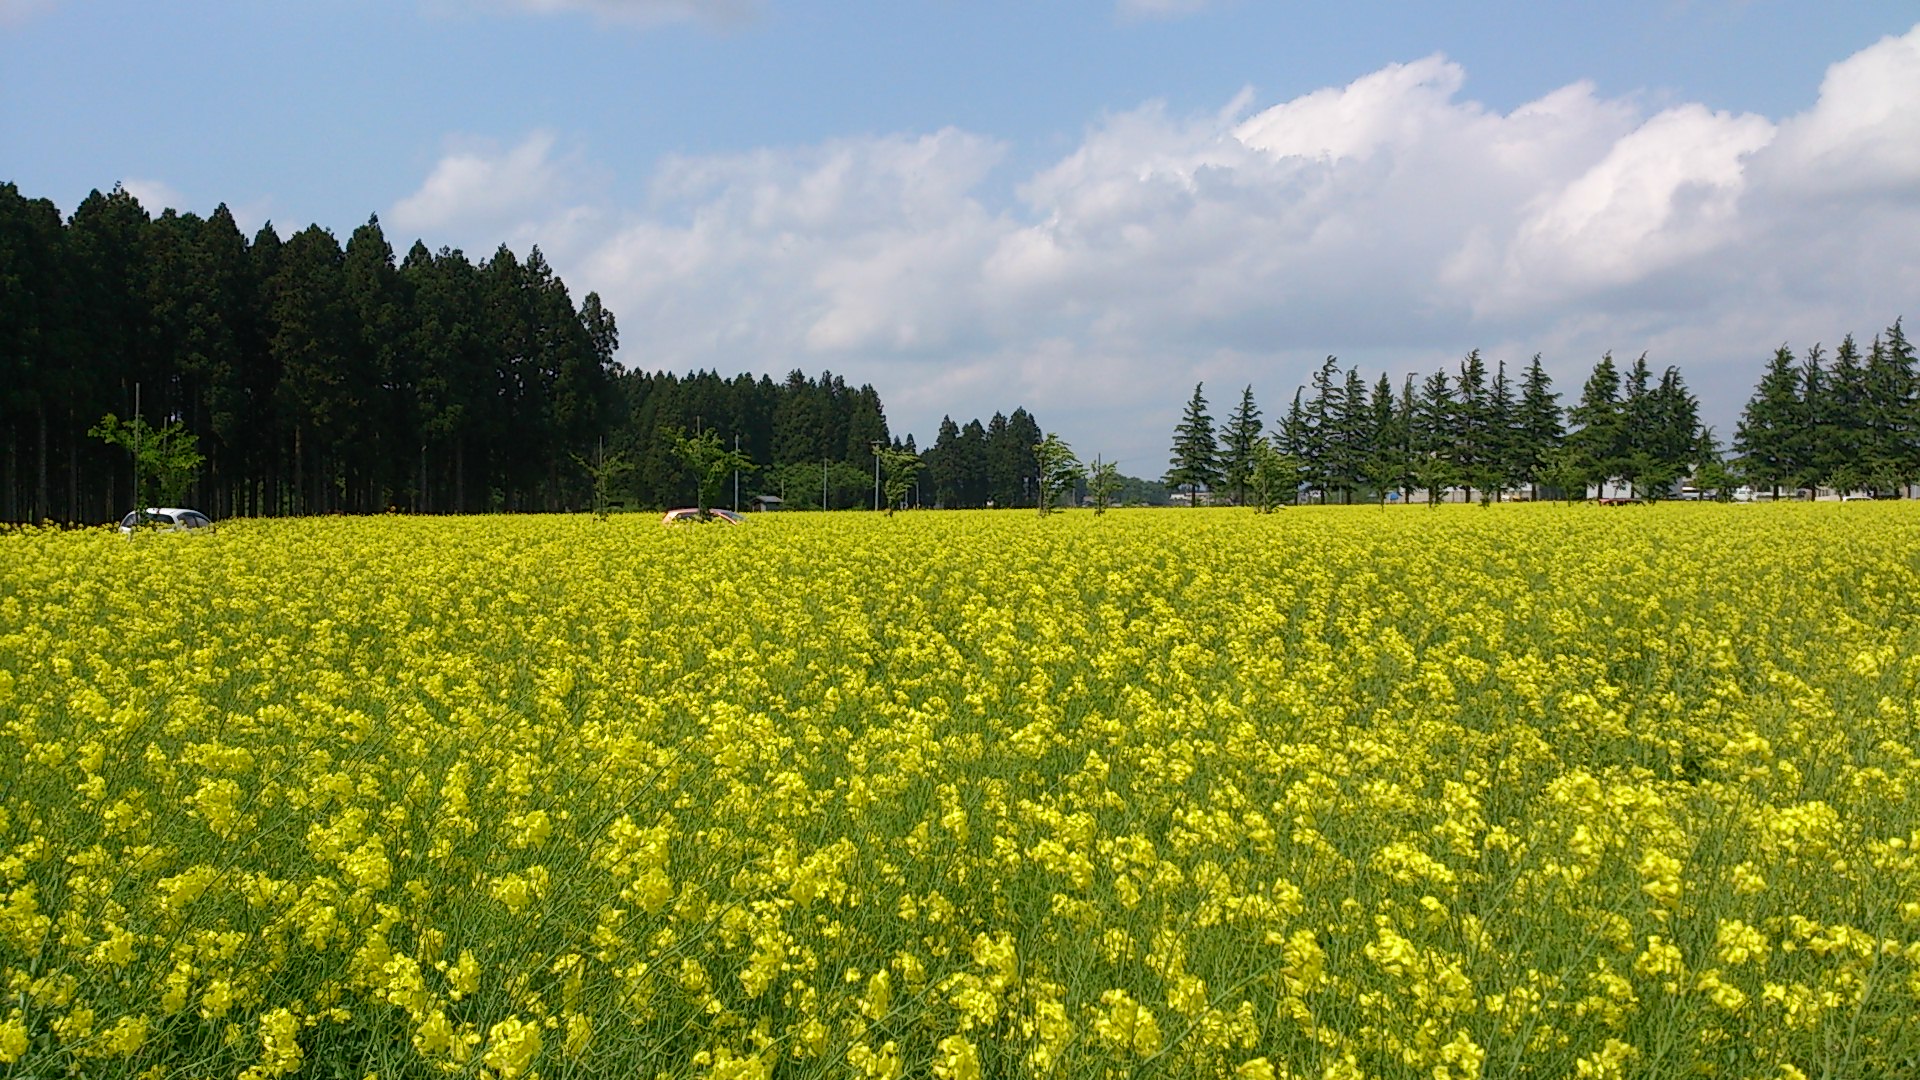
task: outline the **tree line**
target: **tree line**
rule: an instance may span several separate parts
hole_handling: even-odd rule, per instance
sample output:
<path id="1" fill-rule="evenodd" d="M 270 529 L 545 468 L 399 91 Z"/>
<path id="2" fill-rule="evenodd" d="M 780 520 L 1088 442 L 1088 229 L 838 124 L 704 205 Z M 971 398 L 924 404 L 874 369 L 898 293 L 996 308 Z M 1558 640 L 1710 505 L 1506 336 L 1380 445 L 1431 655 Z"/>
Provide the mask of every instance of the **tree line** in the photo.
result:
<path id="1" fill-rule="evenodd" d="M 1863 356 L 1852 334 L 1845 336 L 1829 360 L 1821 344 L 1812 345 L 1797 359 L 1785 344 L 1775 351 L 1741 417 L 1732 445 L 1742 474 L 1753 486 L 1774 491 L 1824 487 L 1842 491 L 1869 490 L 1879 494 L 1899 490 L 1920 479 L 1920 383 L 1916 382 L 1915 351 L 1898 319 L 1882 334 L 1874 338 Z"/>
<path id="2" fill-rule="evenodd" d="M 190 490 L 215 515 L 558 508 L 581 498 L 589 483 L 570 460 L 591 453 L 616 413 L 615 319 L 591 292 L 577 305 L 536 247 L 523 261 L 505 246 L 478 264 L 452 248 L 431 252 L 419 241 L 399 260 L 374 217 L 344 243 L 316 224 L 283 239 L 269 222 L 248 240 L 224 204 L 206 217 L 168 210 L 153 218 L 128 191 L 92 192 L 65 221 L 49 200 L 24 198 L 12 183 L 0 188 L 0 517 L 12 520 L 102 521 L 117 517 L 134 503 L 133 477 L 124 451 L 89 434 L 107 418 L 183 430 L 196 439 L 202 460 Z"/>
<path id="3" fill-rule="evenodd" d="M 1727 494 L 1740 483 L 1777 490 L 1819 488 L 1892 494 L 1920 478 L 1920 390 L 1913 349 L 1897 320 L 1862 353 L 1850 334 L 1829 362 L 1818 344 L 1798 360 L 1785 345 L 1777 351 L 1743 413 L 1729 456 L 1699 416 L 1699 403 L 1675 365 L 1655 372 L 1644 353 L 1624 368 L 1608 353 L 1593 366 L 1574 404 L 1563 408 L 1537 353 L 1515 379 L 1502 361 L 1490 368 L 1477 349 L 1426 376 L 1408 375 L 1397 385 L 1385 373 L 1372 381 L 1330 356 L 1295 393 L 1285 414 L 1269 429 L 1248 385 L 1223 424 L 1216 425 L 1200 383 L 1176 425 L 1165 482 L 1197 502 L 1206 497 L 1237 503 L 1310 499 L 1334 502 L 1441 499 L 1452 493 L 1489 502 L 1511 491 L 1571 497 L 1615 484 L 1640 497 L 1660 497 L 1688 478 L 1703 490 Z"/>
<path id="4" fill-rule="evenodd" d="M 793 507 L 872 506 L 881 452 L 919 454 L 911 438 L 891 435 L 878 391 L 833 375 L 731 376 L 623 370 L 613 359 L 619 340 L 615 317 L 592 292 L 577 304 L 536 246 L 523 260 L 503 245 L 484 261 L 416 242 L 398 259 L 376 216 L 341 242 L 318 224 L 283 238 L 270 222 L 247 238 L 224 204 L 205 217 L 169 209 L 154 217 L 124 188 L 92 193 L 70 215 L 0 183 L 0 520 L 94 522 L 116 519 L 136 502 L 134 464 L 161 457 L 184 474 L 180 495 L 217 516 L 389 511 L 457 513 L 687 505 L 700 493 L 701 472 L 684 454 L 689 433 L 740 454 L 742 491 L 780 495 Z M 1038 424 L 1023 407 L 962 428 L 946 421 L 907 502 L 941 506 L 1033 505 Z M 137 499 L 158 497 L 149 483 Z"/>

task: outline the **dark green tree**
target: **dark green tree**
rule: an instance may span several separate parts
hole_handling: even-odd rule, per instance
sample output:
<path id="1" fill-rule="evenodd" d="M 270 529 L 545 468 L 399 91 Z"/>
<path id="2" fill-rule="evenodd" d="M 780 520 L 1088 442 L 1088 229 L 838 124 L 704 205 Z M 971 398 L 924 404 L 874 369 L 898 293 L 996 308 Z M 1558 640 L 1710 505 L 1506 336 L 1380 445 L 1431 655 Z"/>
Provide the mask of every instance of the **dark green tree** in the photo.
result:
<path id="1" fill-rule="evenodd" d="M 1198 383 L 1180 422 L 1176 427 L 1170 457 L 1171 465 L 1162 482 L 1173 488 L 1185 487 L 1189 492 L 1192 505 L 1199 506 L 1201 490 L 1212 491 L 1219 486 L 1222 478 L 1220 455 L 1213 424 L 1203 392 L 1203 383 Z"/>
<path id="2" fill-rule="evenodd" d="M 1474 349 L 1462 360 L 1454 387 L 1449 447 L 1453 478 L 1464 488 L 1467 499 L 1471 501 L 1476 491 L 1484 491 L 1496 481 L 1489 436 L 1491 426 L 1485 365 L 1478 349 Z"/>
<path id="3" fill-rule="evenodd" d="M 1514 429 L 1515 445 L 1513 456 L 1517 474 L 1516 482 L 1529 485 L 1531 498 L 1539 499 L 1539 487 L 1544 481 L 1548 461 L 1561 445 L 1564 435 L 1561 410 L 1550 379 L 1542 367 L 1540 355 L 1536 352 L 1523 378 Z"/>
<path id="4" fill-rule="evenodd" d="M 1627 469 L 1627 435 L 1625 415 L 1620 394 L 1620 374 L 1609 352 L 1594 367 L 1583 387 L 1580 400 L 1568 413 L 1569 433 L 1565 439 L 1566 457 L 1560 464 L 1558 480 L 1572 482 L 1581 490 L 1591 486 L 1600 489 L 1610 480 L 1623 476 Z"/>
<path id="5" fill-rule="evenodd" d="M 1793 352 L 1784 344 L 1776 350 L 1744 410 L 1736 428 L 1733 449 L 1741 471 L 1754 485 L 1769 489 L 1777 499 L 1780 485 L 1797 482 L 1793 445 L 1803 421 L 1800 394 L 1800 374 Z"/>
<path id="6" fill-rule="evenodd" d="M 1424 381 L 1416 401 L 1412 419 L 1413 477 L 1415 486 L 1426 490 L 1429 506 L 1435 505 L 1444 499 L 1446 491 L 1459 483 L 1453 440 L 1456 427 L 1456 402 L 1447 372 L 1442 367 Z"/>
<path id="7" fill-rule="evenodd" d="M 1371 436 L 1363 458 L 1362 479 L 1383 507 L 1390 493 L 1399 488 L 1406 468 L 1406 437 L 1391 378 L 1383 373 L 1374 385 L 1369 405 L 1368 430 Z"/>
<path id="8" fill-rule="evenodd" d="M 1255 449 L 1262 439 L 1263 431 L 1261 412 L 1256 404 L 1250 384 L 1244 388 L 1240 402 L 1228 419 L 1222 438 L 1222 472 L 1225 485 L 1233 491 L 1236 504 L 1245 505 Z"/>

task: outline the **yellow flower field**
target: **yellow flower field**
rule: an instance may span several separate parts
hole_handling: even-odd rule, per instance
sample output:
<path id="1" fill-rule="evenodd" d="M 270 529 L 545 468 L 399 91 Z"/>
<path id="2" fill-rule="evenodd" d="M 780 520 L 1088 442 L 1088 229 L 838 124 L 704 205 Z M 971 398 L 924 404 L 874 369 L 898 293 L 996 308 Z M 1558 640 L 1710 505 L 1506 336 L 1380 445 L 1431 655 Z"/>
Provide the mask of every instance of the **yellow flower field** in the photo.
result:
<path id="1" fill-rule="evenodd" d="M 0 1075 L 201 1077 L 1381 1077 L 1875 1077 L 1920 1070 L 1920 506 L 1826 504 L 1773 506 L 1310 508 L 1265 517 L 1231 510 L 769 516 L 739 528 L 662 528 L 650 518 L 320 519 L 229 523 L 210 537 L 16 531 L 0 545 Z"/>

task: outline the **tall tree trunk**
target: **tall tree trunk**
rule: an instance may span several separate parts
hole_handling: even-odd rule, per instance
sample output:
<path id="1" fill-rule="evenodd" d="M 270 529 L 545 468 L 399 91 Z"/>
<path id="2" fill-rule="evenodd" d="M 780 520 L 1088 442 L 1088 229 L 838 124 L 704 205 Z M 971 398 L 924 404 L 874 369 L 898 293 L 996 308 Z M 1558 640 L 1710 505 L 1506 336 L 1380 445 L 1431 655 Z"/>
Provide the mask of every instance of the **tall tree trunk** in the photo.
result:
<path id="1" fill-rule="evenodd" d="M 46 402 L 43 395 L 37 403 L 36 412 L 38 423 L 38 434 L 37 445 L 38 465 L 35 504 L 30 520 L 38 521 L 47 519 L 50 515 L 48 444 L 48 423 Z"/>
<path id="2" fill-rule="evenodd" d="M 304 423 L 296 425 L 293 453 L 294 474 L 293 479 L 293 489 L 295 500 L 294 513 L 300 513 L 308 508 L 299 504 L 307 497 L 305 486 Z"/>

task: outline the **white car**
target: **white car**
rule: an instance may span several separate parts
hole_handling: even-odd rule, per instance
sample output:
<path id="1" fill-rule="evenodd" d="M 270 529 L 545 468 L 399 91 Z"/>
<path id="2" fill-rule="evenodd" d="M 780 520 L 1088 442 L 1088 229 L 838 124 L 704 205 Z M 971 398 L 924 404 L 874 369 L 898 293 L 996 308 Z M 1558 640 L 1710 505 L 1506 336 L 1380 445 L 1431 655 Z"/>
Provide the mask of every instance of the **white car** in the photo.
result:
<path id="1" fill-rule="evenodd" d="M 213 523 L 208 516 L 194 509 L 170 507 L 151 507 L 130 513 L 123 518 L 118 529 L 124 535 L 131 535 L 137 530 L 173 531 L 189 532 L 212 529 Z"/>

